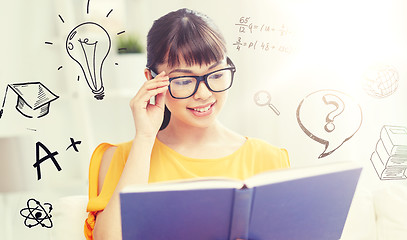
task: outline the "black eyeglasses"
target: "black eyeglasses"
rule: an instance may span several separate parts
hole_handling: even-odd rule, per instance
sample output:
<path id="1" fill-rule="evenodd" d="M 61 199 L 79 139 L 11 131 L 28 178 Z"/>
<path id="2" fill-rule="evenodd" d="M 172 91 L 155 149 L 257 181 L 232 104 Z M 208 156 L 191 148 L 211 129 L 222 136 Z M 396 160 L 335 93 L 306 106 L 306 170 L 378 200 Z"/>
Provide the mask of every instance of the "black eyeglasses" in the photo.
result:
<path id="1" fill-rule="evenodd" d="M 185 99 L 190 97 L 194 95 L 197 91 L 199 87 L 199 83 L 203 81 L 208 89 L 213 92 L 222 92 L 228 89 L 232 86 L 234 75 L 236 69 L 232 61 L 227 57 L 227 63 L 230 67 L 225 68 L 217 70 L 201 76 L 181 76 L 170 78 L 169 91 L 171 96 L 176 99 Z M 152 76 L 155 77 L 159 75 L 150 69 Z"/>

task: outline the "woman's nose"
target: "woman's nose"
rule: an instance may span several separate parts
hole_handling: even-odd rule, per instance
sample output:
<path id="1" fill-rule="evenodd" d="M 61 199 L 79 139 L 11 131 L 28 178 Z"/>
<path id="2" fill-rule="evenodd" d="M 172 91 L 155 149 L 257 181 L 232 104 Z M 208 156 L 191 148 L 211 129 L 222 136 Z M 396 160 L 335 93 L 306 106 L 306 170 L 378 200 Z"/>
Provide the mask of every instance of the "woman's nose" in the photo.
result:
<path id="1" fill-rule="evenodd" d="M 206 99 L 213 95 L 212 94 L 212 93 L 208 88 L 205 83 L 206 82 L 200 82 L 196 93 L 194 94 L 194 98 L 197 99 Z"/>

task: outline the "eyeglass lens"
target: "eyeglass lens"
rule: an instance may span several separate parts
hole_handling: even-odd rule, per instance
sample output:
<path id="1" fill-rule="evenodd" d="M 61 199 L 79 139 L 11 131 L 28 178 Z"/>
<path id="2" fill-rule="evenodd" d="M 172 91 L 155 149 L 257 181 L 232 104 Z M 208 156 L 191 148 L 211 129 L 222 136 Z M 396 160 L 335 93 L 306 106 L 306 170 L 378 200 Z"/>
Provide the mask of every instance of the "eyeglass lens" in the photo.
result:
<path id="1" fill-rule="evenodd" d="M 196 88 L 197 83 L 197 79 L 193 77 L 183 77 L 181 78 L 176 78 L 171 81 L 170 86 L 171 94 L 175 97 L 179 98 L 183 98 L 191 96 Z M 207 80 L 210 90 L 217 92 L 223 91 L 229 88 L 232 82 L 232 69 L 224 69 L 215 72 L 207 76 Z"/>

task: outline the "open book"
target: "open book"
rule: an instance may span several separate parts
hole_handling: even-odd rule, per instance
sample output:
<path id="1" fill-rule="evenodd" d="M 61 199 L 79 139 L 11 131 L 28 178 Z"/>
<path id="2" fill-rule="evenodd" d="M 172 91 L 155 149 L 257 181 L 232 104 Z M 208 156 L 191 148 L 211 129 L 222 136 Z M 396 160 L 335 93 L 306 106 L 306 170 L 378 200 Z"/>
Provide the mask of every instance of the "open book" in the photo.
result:
<path id="1" fill-rule="evenodd" d="M 120 195 L 123 239 L 149 239 L 153 240 L 164 239 L 186 239 L 203 240 L 216 239 L 223 240 L 248 239 L 252 240 L 287 239 L 340 239 L 347 216 L 362 168 L 359 164 L 352 162 L 339 162 L 328 164 L 271 171 L 265 172 L 254 176 L 244 181 L 221 178 L 203 178 L 130 186 L 124 189 Z"/>

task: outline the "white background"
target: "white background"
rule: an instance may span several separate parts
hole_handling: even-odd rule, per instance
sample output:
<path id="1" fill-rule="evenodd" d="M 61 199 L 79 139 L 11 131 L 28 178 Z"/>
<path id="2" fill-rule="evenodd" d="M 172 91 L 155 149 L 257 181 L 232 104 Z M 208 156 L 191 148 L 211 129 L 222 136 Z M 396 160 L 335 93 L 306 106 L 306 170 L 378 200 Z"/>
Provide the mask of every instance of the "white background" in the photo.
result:
<path id="1" fill-rule="evenodd" d="M 90 1 L 90 13 L 86 14 L 86 1 L 76 0 L 66 1 L 62 0 L 10 1 L 1 0 L 0 17 L 1 34 L 0 43 L 0 98 L 2 101 L 8 84 L 40 81 L 60 97 L 51 104 L 49 114 L 39 119 L 27 119 L 14 109 L 17 98 L 9 89 L 4 108 L 4 115 L 0 120 L 0 138 L 20 138 L 21 162 L 9 162 L 6 153 L 0 153 L 1 167 L 18 173 L 0 176 L 1 181 L 15 182 L 18 177 L 25 184 L 15 192 L 2 193 L 2 219 L 5 232 L 10 239 L 37 239 L 48 235 L 48 230 L 40 227 L 29 229 L 23 225 L 23 218 L 18 214 L 30 197 L 43 202 L 52 202 L 63 196 L 87 194 L 87 179 L 89 159 L 94 148 L 101 142 L 117 143 L 131 140 L 134 130 L 128 103 L 144 80 L 145 55 L 134 57 L 117 54 L 115 38 L 118 32 L 136 33 L 143 41 L 153 21 L 171 10 L 187 7 L 203 12 L 213 19 L 225 36 L 228 46 L 229 56 L 234 62 L 237 68 L 235 83 L 229 91 L 229 99 L 220 117 L 221 121 L 230 128 L 246 136 L 261 138 L 273 144 L 288 149 L 292 167 L 310 164 L 344 160 L 357 161 L 366 167 L 361 180 L 371 189 L 393 184 L 407 185 L 407 180 L 380 180 L 369 159 L 380 137 L 380 131 L 383 125 L 407 126 L 407 76 L 405 56 L 407 56 L 407 4 L 403 1 L 233 1 L 169 1 L 125 0 L 119 1 L 97 0 Z M 297 124 L 296 111 L 299 104 L 307 95 L 322 89 L 330 89 L 346 93 L 361 107 L 363 116 L 362 125 L 355 135 L 327 157 L 318 159 L 325 147 L 308 137 Z M 113 47 L 104 65 L 105 100 L 99 101 L 95 100 L 83 79 L 76 81 L 81 72 L 78 66 L 66 53 L 64 44 L 67 34 L 77 25 L 85 21 L 96 22 L 104 26 L 111 36 Z M 376 64 L 393 66 L 399 74 L 398 88 L 392 95 L 382 98 L 376 98 L 369 95 L 363 89 L 366 73 Z M 58 172 L 50 160 L 41 164 L 42 180 L 37 180 L 36 169 L 32 166 L 35 162 L 35 142 L 42 142 L 51 152 L 58 151 L 56 158 L 62 169 Z M 238 24 L 242 17 L 249 17 L 249 22 L 255 25 L 265 25 L 278 29 L 284 28 L 290 32 L 283 36 L 279 31 L 241 33 Z M 279 116 L 266 106 L 262 107 L 256 105 L 252 97 L 260 90 L 267 90 L 271 96 L 271 102 L 281 112 Z M 258 42 L 255 49 L 243 47 L 238 51 L 234 44 L 239 37 L 248 42 Z M 71 137 L 82 142 L 78 147 L 79 153 L 68 148 Z M 275 45 L 277 49 L 266 51 L 261 49 L 261 43 Z M 346 121 L 336 129 L 348 131 Z M 280 52 L 280 46 L 291 49 L 290 53 Z M 315 106 L 315 112 L 324 111 L 319 106 Z M 106 19 L 106 14 L 112 9 L 112 13 Z M 64 19 L 64 24 L 57 15 Z"/>

